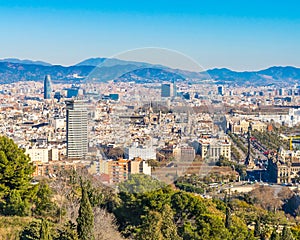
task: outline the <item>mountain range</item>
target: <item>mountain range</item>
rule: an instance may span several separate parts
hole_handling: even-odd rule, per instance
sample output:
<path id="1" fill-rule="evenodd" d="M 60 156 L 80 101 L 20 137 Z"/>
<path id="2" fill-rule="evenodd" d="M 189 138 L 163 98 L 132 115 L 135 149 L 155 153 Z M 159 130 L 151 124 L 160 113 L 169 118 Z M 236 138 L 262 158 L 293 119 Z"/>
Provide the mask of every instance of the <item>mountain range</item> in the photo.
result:
<path id="1" fill-rule="evenodd" d="M 14 63 L 29 64 L 41 65 L 46 66 L 51 66 L 52 64 L 42 61 L 35 61 L 26 59 L 22 60 L 15 58 L 6 58 L 4 59 L 0 59 L 0 62 L 7 62 Z"/>
<path id="2" fill-rule="evenodd" d="M 45 75 L 50 74 L 53 82 L 60 82 L 77 83 L 87 81 L 107 81 L 111 80 L 118 81 L 134 81 L 140 83 L 146 83 L 168 81 L 185 81 L 192 83 L 204 81 L 212 82 L 218 84 L 245 85 L 283 85 L 300 83 L 300 68 L 288 66 L 284 67 L 280 66 L 276 66 L 258 71 L 247 71 L 239 72 L 224 68 L 217 68 L 201 72 L 193 72 L 177 69 L 172 69 L 165 66 L 151 64 L 143 62 L 126 61 L 118 59 L 94 58 L 85 60 L 73 66 L 69 66 L 53 65 L 42 61 L 22 60 L 14 58 L 0 60 L 0 83 L 10 83 L 20 81 L 40 81 L 44 79 Z"/>

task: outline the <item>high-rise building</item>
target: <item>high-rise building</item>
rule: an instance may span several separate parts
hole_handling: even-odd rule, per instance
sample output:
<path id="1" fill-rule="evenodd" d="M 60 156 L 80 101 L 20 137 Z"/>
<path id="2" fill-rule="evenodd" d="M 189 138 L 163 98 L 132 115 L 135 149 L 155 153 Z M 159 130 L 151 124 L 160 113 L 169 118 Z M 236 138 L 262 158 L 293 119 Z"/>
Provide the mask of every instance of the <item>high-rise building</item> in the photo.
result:
<path id="1" fill-rule="evenodd" d="M 50 75 L 46 75 L 44 81 L 44 99 L 50 99 L 51 97 L 51 80 Z"/>
<path id="2" fill-rule="evenodd" d="M 173 96 L 176 97 L 177 95 L 177 88 L 175 80 L 174 79 L 172 85 L 173 83 Z"/>
<path id="3" fill-rule="evenodd" d="M 174 95 L 174 88 L 173 83 L 163 83 L 161 86 L 161 97 L 173 97 Z"/>
<path id="4" fill-rule="evenodd" d="M 67 89 L 67 98 L 77 97 L 79 94 L 79 87 L 75 86 L 71 86 L 73 87 Z"/>
<path id="5" fill-rule="evenodd" d="M 55 99 L 57 99 L 58 103 L 62 97 L 61 93 L 58 91 L 56 93 L 55 91 L 54 98 Z"/>
<path id="6" fill-rule="evenodd" d="M 284 96 L 285 94 L 285 89 L 284 88 L 280 88 L 278 91 L 279 96 Z"/>
<path id="7" fill-rule="evenodd" d="M 218 86 L 218 95 L 224 96 L 224 87 L 222 86 Z"/>
<path id="8" fill-rule="evenodd" d="M 66 100 L 67 120 L 67 156 L 69 160 L 83 159 L 86 157 L 88 150 L 88 145 L 87 122 L 87 109 L 86 102 L 82 100 Z"/>

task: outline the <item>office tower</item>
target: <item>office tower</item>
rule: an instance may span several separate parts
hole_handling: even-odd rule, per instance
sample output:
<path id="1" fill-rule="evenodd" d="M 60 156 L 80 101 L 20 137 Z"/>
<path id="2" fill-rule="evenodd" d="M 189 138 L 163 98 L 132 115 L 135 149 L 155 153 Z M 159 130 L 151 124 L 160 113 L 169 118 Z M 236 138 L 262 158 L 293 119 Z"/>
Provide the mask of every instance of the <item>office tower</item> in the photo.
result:
<path id="1" fill-rule="evenodd" d="M 51 80 L 50 75 L 46 75 L 44 81 L 44 99 L 51 99 Z"/>
<path id="2" fill-rule="evenodd" d="M 58 91 L 56 93 L 55 91 L 54 98 L 55 99 L 59 100 L 57 101 L 59 102 L 62 97 L 61 93 Z"/>
<path id="3" fill-rule="evenodd" d="M 163 83 L 161 86 L 161 97 L 173 97 L 174 95 L 174 88 L 172 83 Z"/>
<path id="4" fill-rule="evenodd" d="M 173 83 L 173 96 L 176 97 L 177 95 L 177 87 L 174 79 L 172 85 Z"/>
<path id="5" fill-rule="evenodd" d="M 109 94 L 109 98 L 114 101 L 118 101 L 119 99 L 119 94 L 114 93 L 110 93 L 112 94 Z"/>
<path id="6" fill-rule="evenodd" d="M 75 86 L 71 86 L 73 87 L 67 89 L 67 98 L 77 97 L 79 94 L 79 87 Z"/>
<path id="7" fill-rule="evenodd" d="M 67 156 L 69 160 L 76 160 L 85 158 L 88 151 L 88 147 L 87 124 L 87 109 L 86 102 L 82 100 L 70 100 L 66 102 L 67 118 Z"/>
<path id="8" fill-rule="evenodd" d="M 222 86 L 218 86 L 218 95 L 224 96 L 222 95 L 224 95 L 224 87 Z"/>
<path id="9" fill-rule="evenodd" d="M 281 88 L 278 90 L 279 96 L 284 96 L 285 94 L 285 89 L 283 88 Z"/>

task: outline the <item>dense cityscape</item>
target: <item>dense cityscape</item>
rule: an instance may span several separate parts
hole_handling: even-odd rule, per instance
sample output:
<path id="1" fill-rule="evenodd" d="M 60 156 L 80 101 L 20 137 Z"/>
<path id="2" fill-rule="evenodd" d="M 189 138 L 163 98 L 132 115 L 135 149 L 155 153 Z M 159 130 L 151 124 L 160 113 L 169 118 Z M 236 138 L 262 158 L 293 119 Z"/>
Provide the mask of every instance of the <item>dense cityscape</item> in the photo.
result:
<path id="1" fill-rule="evenodd" d="M 182 81 L 143 83 L 111 81 L 107 82 L 86 82 L 74 84 L 54 84 L 48 74 L 42 82 L 25 81 L 0 85 L 1 101 L 1 134 L 11 139 L 28 156 L 33 167 L 32 173 L 33 181 L 49 181 L 50 186 L 57 181 L 62 181 L 62 174 L 71 174 L 74 170 L 86 174 L 105 187 L 116 193 L 121 189 L 138 195 L 141 190 L 142 180 L 134 180 L 135 188 L 125 185 L 142 175 L 167 184 L 205 199 L 236 199 L 254 194 L 258 191 L 270 191 L 275 196 L 287 195 L 289 199 L 280 200 L 289 203 L 289 210 L 281 209 L 291 216 L 297 216 L 298 185 L 300 178 L 300 169 L 299 130 L 300 112 L 298 108 L 300 97 L 300 88 L 296 85 L 284 88 L 276 86 L 231 87 L 230 85 L 218 85 L 211 81 L 204 81 L 192 84 Z M 255 228 L 255 224 L 248 222 L 248 229 Z M 264 199 L 260 204 L 266 204 L 269 200 Z M 123 236 L 136 236 L 129 234 L 124 232 Z M 252 201 L 258 201 L 256 196 Z"/>
<path id="2" fill-rule="evenodd" d="M 137 84 L 132 82 L 95 84 L 94 89 L 100 89 L 89 93 L 85 85 L 51 84 L 51 77 L 47 74 L 43 83 L 23 82 L 1 85 L 2 134 L 10 138 L 29 155 L 35 167 L 34 176 L 54 177 L 60 169 L 87 168 L 89 172 L 102 178 L 105 183 L 113 185 L 127 179 L 129 174 L 140 173 L 156 176 L 156 172 L 150 171 L 154 164 L 158 164 L 164 171 L 177 172 L 174 178 L 188 173 L 194 162 L 214 165 L 221 157 L 245 166 L 249 173 L 260 171 L 264 178 L 268 174 L 266 181 L 281 184 L 297 183 L 298 173 L 298 136 L 297 127 L 300 121 L 300 112 L 297 106 L 300 99 L 300 88 L 293 86 L 289 88 L 265 87 L 257 87 L 247 90 L 243 87 L 232 88 L 213 84 L 200 84 L 188 85 L 183 83 Z M 278 142 L 262 139 L 264 133 L 276 138 Z M 243 176 L 245 180 L 257 181 L 262 179 L 250 179 L 254 176 Z M 130 166 L 137 163 L 141 164 L 139 168 Z M 235 176 L 241 177 L 239 173 L 233 172 Z M 116 170 L 118 166 L 125 171 Z M 205 176 L 210 172 L 204 172 Z"/>

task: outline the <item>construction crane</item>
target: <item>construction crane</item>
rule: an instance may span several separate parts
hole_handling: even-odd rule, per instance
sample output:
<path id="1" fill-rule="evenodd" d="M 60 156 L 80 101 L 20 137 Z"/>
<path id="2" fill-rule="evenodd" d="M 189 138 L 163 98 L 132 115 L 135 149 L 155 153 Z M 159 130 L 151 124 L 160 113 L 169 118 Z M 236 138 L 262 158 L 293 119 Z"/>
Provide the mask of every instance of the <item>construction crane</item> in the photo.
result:
<path id="1" fill-rule="evenodd" d="M 293 150 L 293 140 L 296 139 L 300 139 L 300 136 L 290 136 L 288 137 L 289 141 L 289 146 L 290 150 Z"/>

